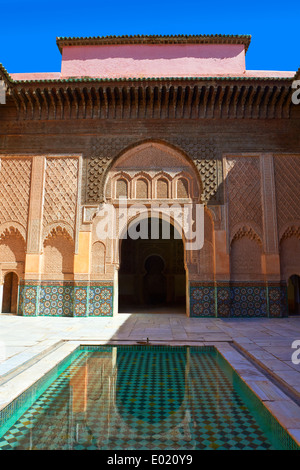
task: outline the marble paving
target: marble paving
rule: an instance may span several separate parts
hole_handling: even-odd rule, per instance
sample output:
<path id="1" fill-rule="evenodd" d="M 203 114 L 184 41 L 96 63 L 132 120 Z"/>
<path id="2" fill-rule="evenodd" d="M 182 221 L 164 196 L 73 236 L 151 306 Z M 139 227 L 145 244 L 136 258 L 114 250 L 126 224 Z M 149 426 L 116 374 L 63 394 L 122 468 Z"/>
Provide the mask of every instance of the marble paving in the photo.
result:
<path id="1" fill-rule="evenodd" d="M 133 342 L 147 340 L 160 344 L 176 343 L 191 344 L 205 342 L 220 342 L 233 341 L 243 351 L 287 386 L 300 398 L 300 364 L 292 364 L 292 354 L 296 351 L 292 347 L 293 342 L 300 339 L 300 317 L 291 317 L 283 319 L 205 319 L 189 318 L 182 314 L 173 314 L 169 313 L 160 315 L 156 314 L 120 314 L 116 317 L 104 318 L 24 317 L 12 315 L 0 315 L 0 376 L 5 371 L 27 361 L 29 357 L 46 352 L 48 348 L 62 340 L 95 341 L 129 341 Z"/>

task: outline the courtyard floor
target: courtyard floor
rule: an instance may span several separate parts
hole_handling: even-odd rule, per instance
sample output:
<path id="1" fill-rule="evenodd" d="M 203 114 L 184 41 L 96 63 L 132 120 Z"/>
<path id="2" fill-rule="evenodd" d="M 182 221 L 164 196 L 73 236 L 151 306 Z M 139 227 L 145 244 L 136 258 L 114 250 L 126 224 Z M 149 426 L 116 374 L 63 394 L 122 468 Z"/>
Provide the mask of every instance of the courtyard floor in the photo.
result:
<path id="1" fill-rule="evenodd" d="M 0 314 L 0 409 L 14 394 L 10 385 L 12 377 L 22 379 L 26 387 L 26 371 L 32 369 L 31 380 L 42 371 L 37 365 L 48 359 L 48 355 L 56 355 L 58 362 L 60 357 L 58 352 L 63 344 L 64 353 L 79 343 L 116 344 L 132 344 L 149 339 L 150 344 L 188 345 L 219 344 L 226 353 L 226 345 L 230 344 L 231 349 L 227 351 L 229 361 L 233 348 L 238 351 L 240 358 L 246 356 L 250 361 L 253 375 L 254 367 L 258 368 L 258 374 L 263 373 L 275 386 L 279 388 L 294 402 L 287 407 L 287 402 L 275 396 L 277 414 L 282 414 L 283 420 L 298 420 L 287 427 L 296 429 L 295 434 L 300 441 L 300 365 L 292 363 L 292 356 L 296 349 L 292 347 L 293 342 L 299 340 L 298 350 L 300 350 L 300 317 L 292 317 L 281 319 L 207 319 L 188 318 L 183 314 L 164 314 L 120 314 L 116 317 L 104 318 L 87 317 L 83 318 L 49 317 L 23 317 L 10 314 Z M 271 410 L 273 401 L 270 390 L 263 389 L 263 376 L 255 383 L 262 386 L 260 392 L 268 395 L 267 399 Z"/>

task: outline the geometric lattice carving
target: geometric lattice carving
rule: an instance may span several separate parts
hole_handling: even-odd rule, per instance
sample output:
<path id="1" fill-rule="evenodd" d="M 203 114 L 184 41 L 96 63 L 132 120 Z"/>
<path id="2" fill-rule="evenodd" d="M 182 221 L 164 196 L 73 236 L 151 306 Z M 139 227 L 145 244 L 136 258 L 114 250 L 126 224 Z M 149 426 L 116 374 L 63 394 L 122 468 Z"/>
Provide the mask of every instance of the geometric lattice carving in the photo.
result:
<path id="1" fill-rule="evenodd" d="M 211 160 L 204 159 L 202 160 L 196 160 L 195 163 L 198 170 L 200 174 L 203 185 L 202 202 L 206 202 L 213 198 L 217 191 L 218 187 L 216 173 L 217 175 L 217 164 L 216 160 Z"/>
<path id="2" fill-rule="evenodd" d="M 87 164 L 86 190 L 85 199 L 87 203 L 92 202 L 101 202 L 103 197 L 104 177 L 106 171 L 113 159 L 115 157 L 131 144 L 138 143 L 136 138 L 130 137 L 118 137 L 114 138 L 100 137 L 98 138 L 93 138 L 91 142 L 91 148 Z M 185 152 L 193 160 L 201 175 L 203 187 L 203 203 L 211 200 L 216 194 L 218 187 L 218 179 L 219 181 L 217 162 L 217 148 L 214 139 L 211 138 L 183 139 L 179 137 L 170 137 L 166 142 L 174 145 Z"/>
<path id="3" fill-rule="evenodd" d="M 88 160 L 86 192 L 86 202 L 100 202 L 103 196 L 103 188 L 104 182 L 102 177 L 105 170 L 115 156 L 131 143 L 133 139 L 128 137 L 120 138 L 108 138 L 102 137 L 100 138 L 93 138 L 91 142 L 91 148 Z"/>
<path id="4" fill-rule="evenodd" d="M 190 158 L 194 160 L 213 159 L 217 158 L 218 151 L 215 139 L 211 138 L 205 138 L 201 137 L 197 138 L 183 138 L 179 136 L 168 138 L 168 140 L 175 145 L 183 150 Z"/>
<path id="5" fill-rule="evenodd" d="M 283 228 L 288 223 L 298 219 L 300 221 L 300 158 L 299 156 L 274 156 L 275 181 L 277 210 L 277 217 L 279 230 Z"/>
<path id="6" fill-rule="evenodd" d="M 235 158 L 228 158 L 226 162 L 226 172 L 227 196 L 229 204 L 229 219 L 230 231 L 234 225 L 242 222 L 247 223 L 254 223 L 261 231 L 262 223 L 262 206 L 261 195 L 260 172 L 260 165 L 259 158 L 253 157 L 239 157 Z"/>
<path id="7" fill-rule="evenodd" d="M 69 225 L 74 230 L 75 224 L 77 200 L 77 192 L 78 158 L 65 158 L 47 158 L 47 161 L 45 175 L 45 190 L 44 203 L 43 222 L 44 228 L 49 225 L 55 222 L 62 221 Z"/>
<path id="8" fill-rule="evenodd" d="M 16 221 L 26 227 L 27 223 L 29 202 L 30 187 L 31 169 L 32 162 L 31 159 L 25 158 L 2 158 L 0 164 L 1 164 L 0 169 L 0 222 L 1 224 L 8 221 Z"/>
<path id="9" fill-rule="evenodd" d="M 183 150 L 194 162 L 200 174 L 203 186 L 202 201 L 204 203 L 209 201 L 215 197 L 218 189 L 218 180 L 222 178 L 218 174 L 217 162 L 218 154 L 218 149 L 215 140 L 212 138 L 194 138 L 186 139 L 188 138 L 175 137 L 168 140 Z"/>

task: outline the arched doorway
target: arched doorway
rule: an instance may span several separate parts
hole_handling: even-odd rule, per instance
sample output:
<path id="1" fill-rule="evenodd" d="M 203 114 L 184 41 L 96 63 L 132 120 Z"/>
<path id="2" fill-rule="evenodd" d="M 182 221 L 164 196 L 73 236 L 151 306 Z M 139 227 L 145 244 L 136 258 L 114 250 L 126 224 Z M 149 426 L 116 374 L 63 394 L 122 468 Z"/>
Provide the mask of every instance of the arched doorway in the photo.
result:
<path id="1" fill-rule="evenodd" d="M 13 272 L 10 272 L 5 275 L 4 279 L 3 292 L 2 309 L 2 313 L 17 313 L 17 309 L 18 287 L 18 278 L 17 274 Z"/>
<path id="2" fill-rule="evenodd" d="M 293 275 L 289 278 L 288 283 L 288 306 L 289 314 L 294 315 L 299 315 L 300 313 L 300 276 L 296 275 Z"/>
<path id="3" fill-rule="evenodd" d="M 119 279 L 119 313 L 137 312 L 146 313 L 185 312 L 186 298 L 186 278 L 184 264 L 184 248 L 182 239 L 173 225 L 159 218 L 147 218 L 142 222 L 137 220 L 133 231 L 138 234 L 141 230 L 141 223 L 148 224 L 147 236 L 133 239 L 127 231 L 126 235 L 121 241 Z M 157 231 L 153 238 L 152 226 L 157 226 Z"/>

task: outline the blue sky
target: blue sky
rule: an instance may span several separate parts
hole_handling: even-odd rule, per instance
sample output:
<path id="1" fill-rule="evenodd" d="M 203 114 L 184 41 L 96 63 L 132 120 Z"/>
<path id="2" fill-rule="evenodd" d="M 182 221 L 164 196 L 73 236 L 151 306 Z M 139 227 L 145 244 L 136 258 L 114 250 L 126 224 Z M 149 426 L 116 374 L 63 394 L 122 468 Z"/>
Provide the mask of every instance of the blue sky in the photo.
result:
<path id="1" fill-rule="evenodd" d="M 56 45 L 56 36 L 89 36 L 149 34 L 252 34 L 252 41 L 246 57 L 246 68 L 250 70 L 275 70 L 292 71 L 300 68 L 300 46 L 299 41 L 300 19 L 300 3 L 258 0 L 247 1 L 243 0 L 237 1 L 199 0 L 171 1 L 157 0 L 147 1 L 85 0 L 81 1 L 75 0 L 0 0 L 0 61 L 9 73 L 24 72 L 55 72 L 60 71 L 61 56 Z"/>

